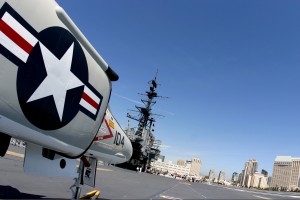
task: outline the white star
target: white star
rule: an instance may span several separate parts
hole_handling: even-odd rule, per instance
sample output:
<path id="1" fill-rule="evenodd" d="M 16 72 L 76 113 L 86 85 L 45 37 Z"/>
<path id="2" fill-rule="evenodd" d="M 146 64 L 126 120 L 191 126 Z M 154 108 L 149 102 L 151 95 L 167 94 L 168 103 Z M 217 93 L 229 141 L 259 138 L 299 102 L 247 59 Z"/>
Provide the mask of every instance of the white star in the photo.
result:
<path id="1" fill-rule="evenodd" d="M 47 72 L 47 76 L 31 96 L 26 103 L 33 101 L 46 97 L 51 96 L 52 94 L 61 122 L 62 120 L 67 90 L 82 86 L 84 84 L 70 71 L 71 67 L 72 59 L 73 55 L 74 43 L 72 44 L 62 57 L 63 58 L 59 59 L 48 50 L 44 45 L 40 43 L 41 50 L 44 62 L 45 67 Z"/>

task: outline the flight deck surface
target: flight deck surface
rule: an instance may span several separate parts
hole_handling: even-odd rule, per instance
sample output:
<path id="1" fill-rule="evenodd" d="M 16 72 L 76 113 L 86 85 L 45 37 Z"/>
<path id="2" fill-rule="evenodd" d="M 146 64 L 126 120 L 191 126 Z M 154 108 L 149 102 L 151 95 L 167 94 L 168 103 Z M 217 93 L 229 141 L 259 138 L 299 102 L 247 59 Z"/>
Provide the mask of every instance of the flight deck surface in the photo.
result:
<path id="1" fill-rule="evenodd" d="M 84 186 L 81 193 L 82 195 L 92 190 L 97 189 L 102 191 L 98 199 L 300 199 L 300 194 L 298 193 L 263 191 L 251 189 L 239 188 L 231 186 L 211 185 L 204 183 L 189 183 L 181 180 L 159 176 L 142 172 L 140 173 L 119 168 L 112 166 L 107 166 L 99 165 L 97 172 L 96 187 L 92 188 L 88 186 Z M 25 174 L 22 167 L 23 161 L 24 148 L 10 146 L 8 154 L 4 157 L 0 159 L 0 199 L 9 199 L 13 198 L 24 199 L 58 199 L 70 199 L 72 194 L 69 188 L 74 182 L 71 178 L 57 177 L 51 177 L 33 176 Z"/>

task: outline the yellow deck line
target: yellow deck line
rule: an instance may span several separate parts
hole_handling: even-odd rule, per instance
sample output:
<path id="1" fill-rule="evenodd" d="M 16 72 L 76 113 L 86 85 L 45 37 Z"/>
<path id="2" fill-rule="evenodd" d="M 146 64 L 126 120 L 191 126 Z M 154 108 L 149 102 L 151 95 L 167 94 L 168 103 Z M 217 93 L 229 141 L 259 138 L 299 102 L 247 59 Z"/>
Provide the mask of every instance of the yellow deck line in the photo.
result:
<path id="1" fill-rule="evenodd" d="M 179 184 L 182 184 L 190 186 L 191 184 L 187 182 L 179 182 Z"/>
<path id="2" fill-rule="evenodd" d="M 19 157 L 20 158 L 24 158 L 24 155 L 19 153 L 16 153 L 11 151 L 7 151 L 6 154 L 12 156 Z"/>
<path id="3" fill-rule="evenodd" d="M 110 169 L 101 168 L 97 168 L 98 171 L 114 171 Z"/>

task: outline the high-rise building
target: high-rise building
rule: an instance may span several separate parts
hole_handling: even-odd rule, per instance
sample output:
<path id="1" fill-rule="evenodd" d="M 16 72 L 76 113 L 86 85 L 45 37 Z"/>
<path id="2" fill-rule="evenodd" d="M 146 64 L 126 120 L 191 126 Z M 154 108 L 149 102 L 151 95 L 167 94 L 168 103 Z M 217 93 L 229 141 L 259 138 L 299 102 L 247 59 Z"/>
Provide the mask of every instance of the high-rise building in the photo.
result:
<path id="1" fill-rule="evenodd" d="M 242 177 L 243 175 L 243 170 L 241 174 L 240 172 L 238 179 L 238 183 L 241 184 Z"/>
<path id="2" fill-rule="evenodd" d="M 271 186 L 272 177 L 271 176 L 269 177 L 268 178 L 267 182 L 268 186 Z"/>
<path id="3" fill-rule="evenodd" d="M 300 158 L 294 158 L 290 156 L 277 156 L 274 162 L 272 178 L 270 187 L 273 188 L 283 190 L 293 190 L 297 188 L 298 188 L 299 184 L 300 172 Z"/>
<path id="4" fill-rule="evenodd" d="M 236 172 L 235 171 L 232 175 L 231 181 L 237 183 L 239 178 L 239 174 Z"/>
<path id="5" fill-rule="evenodd" d="M 209 180 L 212 181 L 215 179 L 215 171 L 211 169 L 209 172 Z"/>
<path id="6" fill-rule="evenodd" d="M 256 159 L 251 159 L 245 163 L 245 165 L 244 169 L 242 173 L 241 185 L 244 186 L 246 186 L 246 183 L 249 179 L 248 175 L 249 176 L 250 174 L 250 176 L 254 175 L 255 172 L 257 172 L 258 166 L 258 161 L 257 163 Z M 247 178 L 248 180 L 246 180 Z"/>
<path id="7" fill-rule="evenodd" d="M 251 177 L 250 186 L 251 187 L 263 189 L 268 188 L 268 180 L 267 176 L 263 175 L 265 174 L 260 174 L 257 172 Z"/>
<path id="8" fill-rule="evenodd" d="M 181 166 L 185 166 L 185 161 L 183 160 L 178 160 L 177 163 L 177 165 Z"/>
<path id="9" fill-rule="evenodd" d="M 251 186 L 252 185 L 253 185 L 252 181 L 253 179 L 253 175 L 250 174 L 246 175 L 246 176 L 244 180 L 244 187 L 246 187 L 250 188 Z"/>
<path id="10" fill-rule="evenodd" d="M 258 172 L 253 173 L 255 174 L 250 174 L 246 175 L 246 177 L 244 183 L 244 187 L 252 188 L 251 187 L 257 188 L 264 189 L 269 187 L 268 182 L 268 177 L 265 176 L 265 175 Z"/>
<path id="11" fill-rule="evenodd" d="M 219 173 L 218 180 L 219 183 L 224 183 L 225 179 L 225 172 L 224 171 L 220 171 Z"/>
<path id="12" fill-rule="evenodd" d="M 300 171 L 300 158 L 292 158 L 292 169 L 291 178 L 290 189 L 294 190 L 295 189 L 299 187 Z"/>
<path id="13" fill-rule="evenodd" d="M 268 172 L 266 170 L 262 169 L 261 174 L 262 174 L 267 177 L 268 177 Z"/>
<path id="14" fill-rule="evenodd" d="M 292 169 L 292 157 L 290 156 L 277 156 L 274 162 L 272 178 L 271 184 L 271 188 L 276 188 L 284 190 L 289 188 L 290 181 Z"/>
<path id="15" fill-rule="evenodd" d="M 200 173 L 200 169 L 202 165 L 202 163 L 200 159 L 196 158 L 192 158 L 191 162 L 190 162 L 191 164 L 190 171 L 189 175 L 192 176 L 196 176 L 198 177 Z"/>

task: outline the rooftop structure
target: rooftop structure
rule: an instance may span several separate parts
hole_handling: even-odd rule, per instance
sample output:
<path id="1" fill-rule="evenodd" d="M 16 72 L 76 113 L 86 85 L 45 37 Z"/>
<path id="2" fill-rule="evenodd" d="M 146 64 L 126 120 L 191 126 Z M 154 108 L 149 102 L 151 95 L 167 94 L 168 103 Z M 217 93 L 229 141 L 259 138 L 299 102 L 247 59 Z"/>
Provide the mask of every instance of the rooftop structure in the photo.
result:
<path id="1" fill-rule="evenodd" d="M 253 175 L 256 171 L 257 173 L 258 167 L 258 163 L 256 159 L 251 159 L 245 163 L 245 166 L 243 171 L 242 172 L 241 183 L 239 183 L 243 186 L 246 186 L 246 180 L 249 175 Z"/>

